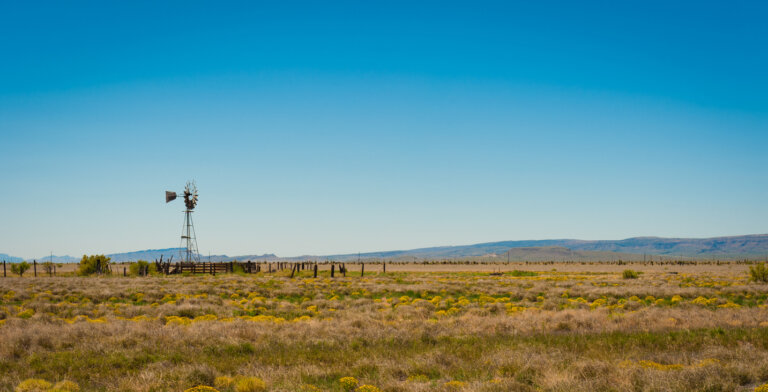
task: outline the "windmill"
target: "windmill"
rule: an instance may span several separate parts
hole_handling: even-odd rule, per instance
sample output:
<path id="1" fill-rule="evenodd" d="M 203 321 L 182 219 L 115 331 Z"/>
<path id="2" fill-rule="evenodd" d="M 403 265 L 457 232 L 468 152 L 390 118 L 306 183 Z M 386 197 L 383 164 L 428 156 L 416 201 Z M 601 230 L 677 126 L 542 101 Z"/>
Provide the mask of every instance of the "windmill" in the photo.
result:
<path id="1" fill-rule="evenodd" d="M 184 202 L 186 207 L 184 225 L 182 229 L 180 248 L 184 248 L 180 252 L 180 258 L 185 262 L 199 262 L 199 255 L 195 233 L 191 214 L 196 206 L 198 199 L 198 192 L 194 181 L 187 181 L 183 194 Z M 176 199 L 178 195 L 176 192 L 166 191 L 166 203 Z"/>

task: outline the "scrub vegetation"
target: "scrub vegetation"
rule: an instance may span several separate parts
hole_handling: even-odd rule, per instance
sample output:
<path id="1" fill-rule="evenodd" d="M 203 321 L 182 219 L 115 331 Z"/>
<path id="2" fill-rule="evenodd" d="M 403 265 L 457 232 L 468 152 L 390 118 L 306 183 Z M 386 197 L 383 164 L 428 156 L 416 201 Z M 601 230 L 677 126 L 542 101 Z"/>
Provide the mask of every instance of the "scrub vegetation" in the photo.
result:
<path id="1" fill-rule="evenodd" d="M 127 277 L 114 275 L 0 278 L 0 390 L 201 391 L 724 391 L 752 391 L 768 382 L 768 287 L 746 265 L 634 268 L 628 275 L 622 266 L 606 270 L 595 264 L 558 272 L 559 264 L 530 263 L 502 271 L 431 271 L 425 266 L 413 271 L 375 272 L 332 277 L 326 269 L 315 279 L 310 271 L 299 271 L 292 280 L 287 270 L 274 273 Z"/>

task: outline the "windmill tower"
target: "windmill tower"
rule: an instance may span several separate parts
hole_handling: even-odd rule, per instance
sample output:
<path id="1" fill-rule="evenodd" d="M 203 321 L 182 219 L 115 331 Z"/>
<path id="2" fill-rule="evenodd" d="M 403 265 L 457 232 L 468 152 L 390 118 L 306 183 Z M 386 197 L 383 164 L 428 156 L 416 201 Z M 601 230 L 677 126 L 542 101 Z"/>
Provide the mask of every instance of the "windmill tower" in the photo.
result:
<path id="1" fill-rule="evenodd" d="M 186 208 L 184 212 L 185 216 L 180 245 L 180 259 L 184 262 L 199 262 L 199 255 L 196 237 L 192 217 L 193 210 L 196 206 L 198 199 L 198 192 L 194 181 L 188 181 L 183 192 L 184 201 Z M 176 199 L 178 194 L 175 192 L 166 191 L 166 203 Z"/>

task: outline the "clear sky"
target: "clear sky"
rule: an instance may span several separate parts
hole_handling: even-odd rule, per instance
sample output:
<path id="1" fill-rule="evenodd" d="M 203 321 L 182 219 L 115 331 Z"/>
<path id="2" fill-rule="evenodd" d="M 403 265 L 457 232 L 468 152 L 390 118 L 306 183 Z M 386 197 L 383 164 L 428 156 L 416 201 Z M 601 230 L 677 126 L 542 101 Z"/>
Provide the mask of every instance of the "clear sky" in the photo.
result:
<path id="1" fill-rule="evenodd" d="M 187 179 L 196 179 L 201 199 L 195 217 L 200 252 L 233 255 L 272 252 L 282 256 L 372 251 L 505 240 L 558 238 L 613 239 L 647 235 L 696 237 L 768 233 L 768 3 L 760 1 L 451 2 L 447 1 L 251 2 L 44 2 L 0 1 L 0 252 L 23 257 L 108 253 L 179 246 L 183 202 L 164 203 L 164 190 L 182 190 Z"/>

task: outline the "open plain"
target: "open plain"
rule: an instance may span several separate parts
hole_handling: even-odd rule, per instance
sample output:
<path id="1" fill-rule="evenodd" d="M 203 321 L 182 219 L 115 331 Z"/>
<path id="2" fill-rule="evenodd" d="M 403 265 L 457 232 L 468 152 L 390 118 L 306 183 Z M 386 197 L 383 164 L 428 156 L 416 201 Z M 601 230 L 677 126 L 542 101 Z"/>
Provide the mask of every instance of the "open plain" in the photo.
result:
<path id="1" fill-rule="evenodd" d="M 124 277 L 119 274 L 100 277 L 0 277 L 0 391 L 26 385 L 71 381 L 81 390 L 120 391 L 179 391 L 205 384 L 220 391 L 346 391 L 748 391 L 768 381 L 768 285 L 749 282 L 749 265 L 734 263 L 611 263 L 388 264 L 384 274 L 380 264 L 365 264 L 366 276 L 360 276 L 360 265 L 348 265 L 346 277 L 322 267 L 317 278 L 302 270 L 291 280 L 289 272 L 179 276 Z M 636 278 L 622 276 L 626 268 L 639 272 Z"/>

